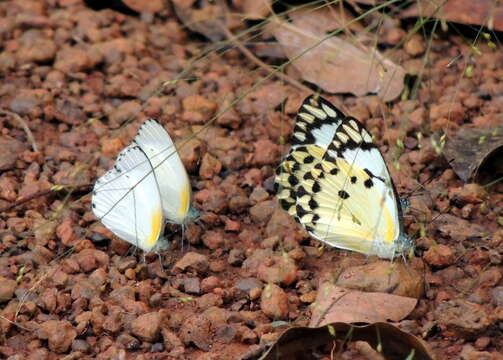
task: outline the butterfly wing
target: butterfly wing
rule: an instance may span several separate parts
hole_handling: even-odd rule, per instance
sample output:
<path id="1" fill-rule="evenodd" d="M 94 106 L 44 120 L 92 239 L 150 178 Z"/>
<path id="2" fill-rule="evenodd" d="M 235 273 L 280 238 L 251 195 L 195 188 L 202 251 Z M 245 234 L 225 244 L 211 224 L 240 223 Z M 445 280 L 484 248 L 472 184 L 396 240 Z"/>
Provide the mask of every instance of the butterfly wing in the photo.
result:
<path id="1" fill-rule="evenodd" d="M 396 239 L 402 238 L 401 215 L 394 186 L 383 158 L 369 134 L 356 119 L 344 116 L 342 112 L 323 99 L 310 96 L 304 101 L 297 118 L 292 149 L 277 170 L 276 181 L 279 199 L 282 206 L 316 238 L 333 246 L 356 251 L 370 255 L 375 254 L 384 258 L 393 258 L 397 249 Z M 297 126 L 299 122 L 303 123 L 307 119 L 310 126 Z M 304 130 L 309 133 L 304 135 Z"/>
<path id="2" fill-rule="evenodd" d="M 148 119 L 139 129 L 137 135 L 134 140 L 146 154 L 153 166 L 159 185 L 163 211 L 166 218 L 173 223 L 183 224 L 187 221 L 187 217 L 191 217 L 193 210 L 191 207 L 191 188 L 188 176 L 174 144 L 166 130 L 154 119 Z"/>
<path id="3" fill-rule="evenodd" d="M 159 238 L 163 232 L 164 224 L 159 188 L 151 165 L 143 151 L 137 145 L 130 145 L 120 153 L 114 167 L 97 180 L 93 190 L 92 201 L 92 210 L 105 226 L 122 239 L 146 251 L 162 248 Z"/>

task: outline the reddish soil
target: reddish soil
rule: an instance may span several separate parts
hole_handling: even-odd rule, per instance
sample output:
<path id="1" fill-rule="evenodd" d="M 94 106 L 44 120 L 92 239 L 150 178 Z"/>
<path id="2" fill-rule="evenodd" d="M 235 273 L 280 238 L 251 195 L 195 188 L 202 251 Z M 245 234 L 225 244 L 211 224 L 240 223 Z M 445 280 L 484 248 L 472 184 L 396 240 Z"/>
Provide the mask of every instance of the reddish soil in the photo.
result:
<path id="1" fill-rule="evenodd" d="M 213 122 L 209 121 L 268 74 L 234 48 L 212 53 L 192 65 L 191 60 L 206 43 L 186 29 L 168 6 L 161 6 L 154 15 L 129 16 L 111 10 L 93 11 L 80 0 L 0 1 L 0 111 L 0 209 L 0 290 L 0 358 L 12 359 L 237 359 L 279 336 L 288 326 L 308 324 L 320 281 L 346 268 L 375 262 L 361 255 L 329 248 L 323 249 L 278 206 L 273 192 L 274 170 L 287 150 L 296 111 L 307 94 L 272 76 Z M 487 187 L 462 182 L 432 143 L 433 134 L 441 129 L 450 134 L 463 127 L 490 127 L 502 124 L 503 102 L 503 53 L 482 43 L 476 56 L 457 34 L 433 39 L 417 100 L 396 101 L 387 107 L 376 96 L 340 97 L 325 95 L 367 125 L 383 152 L 401 195 L 411 199 L 413 217 L 406 217 L 407 232 L 417 240 L 417 258 L 409 264 L 421 264 L 419 303 L 407 318 L 397 323 L 402 329 L 425 340 L 439 359 L 503 359 L 503 219 L 503 183 Z M 180 227 L 169 226 L 170 251 L 146 255 L 113 236 L 91 213 L 89 192 L 95 180 L 113 165 L 116 154 L 131 141 L 138 127 L 148 116 L 157 118 L 178 142 L 196 133 L 188 142 L 181 142 L 180 154 L 193 183 L 195 207 L 202 212 L 201 220 L 188 226 L 183 244 Z M 429 39 L 416 35 L 400 51 L 407 72 L 418 74 Z M 393 27 L 385 36 L 397 42 L 410 30 Z M 355 346 L 343 352 L 343 359 L 367 358 Z M 187 75 L 153 95 L 163 82 L 175 79 L 185 69 Z M 467 60 L 472 62 L 469 76 L 464 76 Z M 425 188 L 414 192 L 420 182 Z"/>

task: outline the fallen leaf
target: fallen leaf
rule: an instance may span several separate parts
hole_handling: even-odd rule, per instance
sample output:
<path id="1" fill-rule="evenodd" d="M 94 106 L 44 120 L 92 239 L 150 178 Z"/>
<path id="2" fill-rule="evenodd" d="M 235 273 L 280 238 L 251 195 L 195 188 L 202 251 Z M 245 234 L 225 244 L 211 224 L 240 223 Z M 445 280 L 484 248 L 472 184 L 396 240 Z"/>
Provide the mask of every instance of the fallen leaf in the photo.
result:
<path id="1" fill-rule="evenodd" d="M 486 183 L 501 177 L 503 174 L 503 126 L 493 128 L 477 128 L 462 129 L 453 138 L 448 140 L 443 151 L 446 158 L 458 176 L 466 182 L 474 180 Z"/>
<path id="2" fill-rule="evenodd" d="M 335 36 L 325 39 L 328 34 L 339 28 L 346 27 L 348 20 L 341 19 L 333 8 L 324 7 L 319 9 L 303 8 L 288 13 L 289 22 L 277 20 L 268 28 L 282 46 L 288 58 L 292 60 L 292 66 L 298 70 L 304 80 L 315 84 L 324 90 L 331 93 L 352 93 L 358 96 L 362 96 L 371 93 L 377 94 L 385 101 L 390 101 L 401 95 L 405 73 L 404 69 L 382 55 L 374 49 L 368 48 L 359 43 L 354 43 Z"/>
<path id="3" fill-rule="evenodd" d="M 449 21 L 465 24 L 482 25 L 487 27 L 492 30 L 503 31 L 503 5 L 492 0 L 451 0 L 447 1 L 443 0 L 417 0 L 401 14 L 401 18 L 416 17 L 432 17 Z"/>
<path id="4" fill-rule="evenodd" d="M 363 341 L 367 343 L 375 349 L 380 348 L 380 352 L 387 360 L 402 360 L 410 358 L 417 360 L 430 360 L 434 358 L 430 349 L 418 338 L 409 334 L 390 324 L 382 322 L 364 326 L 357 326 L 339 322 L 316 328 L 300 327 L 293 327 L 286 330 L 269 349 L 262 353 L 255 352 L 241 357 L 241 360 L 265 360 L 316 359 L 315 353 L 319 354 L 319 348 L 326 347 L 340 349 L 350 342 Z"/>
<path id="5" fill-rule="evenodd" d="M 337 278 L 335 284 L 341 287 L 366 292 L 370 292 L 387 293 L 406 297 L 419 298 L 421 297 L 424 287 L 423 277 L 424 265 L 419 259 L 414 259 L 414 268 L 410 262 L 405 264 L 401 262 L 390 263 L 389 261 L 380 260 L 362 265 L 350 266 L 341 271 Z"/>
<path id="6" fill-rule="evenodd" d="M 389 320 L 394 321 L 399 321 L 406 317 L 416 307 L 417 299 L 384 293 L 368 292 L 364 292 L 353 290 L 343 288 L 329 282 L 325 282 L 319 287 L 316 300 L 312 306 L 312 312 L 310 326 L 320 326 L 334 322 L 357 323 L 372 323 L 385 321 Z"/>

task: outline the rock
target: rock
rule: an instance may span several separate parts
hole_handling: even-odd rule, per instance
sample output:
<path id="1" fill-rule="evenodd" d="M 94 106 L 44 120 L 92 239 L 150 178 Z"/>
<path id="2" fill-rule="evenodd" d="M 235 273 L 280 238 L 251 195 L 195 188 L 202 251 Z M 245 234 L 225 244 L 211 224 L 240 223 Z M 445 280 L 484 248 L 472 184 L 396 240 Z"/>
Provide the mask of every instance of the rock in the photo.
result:
<path id="1" fill-rule="evenodd" d="M 465 300 L 459 299 L 440 303 L 434 313 L 438 324 L 442 330 L 450 333 L 450 335 L 459 336 L 466 338 L 472 337 L 485 331 L 491 324 L 490 319 L 483 306 Z"/>
<path id="2" fill-rule="evenodd" d="M 233 266 L 240 266 L 243 262 L 245 258 L 245 256 L 244 251 L 241 249 L 237 249 L 233 248 L 229 253 L 228 259 L 228 263 Z"/>
<path id="3" fill-rule="evenodd" d="M 58 51 L 54 64 L 54 68 L 68 74 L 79 72 L 92 68 L 95 64 L 93 60 L 88 56 L 88 52 L 82 49 L 74 47 L 66 47 Z"/>
<path id="4" fill-rule="evenodd" d="M 480 275 L 479 283 L 481 286 L 488 287 L 493 287 L 495 286 L 501 281 L 502 277 L 502 273 L 500 268 L 495 266 L 483 271 Z"/>
<path id="5" fill-rule="evenodd" d="M 117 343 L 119 343 L 123 347 L 131 351 L 139 348 L 141 344 L 141 342 L 137 339 L 129 334 L 125 333 L 121 334 L 117 337 Z"/>
<path id="6" fill-rule="evenodd" d="M 218 106 L 215 102 L 209 100 L 199 95 L 189 95 L 183 99 L 182 103 L 184 111 L 181 118 L 192 123 L 205 123 L 210 120 Z"/>
<path id="7" fill-rule="evenodd" d="M 274 284 L 268 284 L 263 291 L 261 297 L 261 301 L 260 306 L 265 315 L 272 319 L 284 319 L 287 317 L 289 308 L 288 301 L 288 297 L 284 291 L 278 286 Z"/>
<path id="8" fill-rule="evenodd" d="M 89 353 L 91 351 L 91 347 L 87 341 L 80 339 L 75 339 L 72 343 L 71 349 L 75 352 L 85 353 Z"/>
<path id="9" fill-rule="evenodd" d="M 38 338 L 42 340 L 48 340 L 49 349 L 57 353 L 63 353 L 68 351 L 73 342 L 77 335 L 77 332 L 70 322 L 65 320 L 61 321 L 55 320 L 49 320 L 42 323 L 38 329 L 36 333 Z"/>
<path id="10" fill-rule="evenodd" d="M 43 31 L 35 29 L 32 29 L 25 31 L 19 40 L 20 46 L 16 54 L 19 63 L 38 62 L 49 62 L 56 56 L 57 46 L 55 42 L 45 35 Z"/>
<path id="11" fill-rule="evenodd" d="M 493 288 L 491 292 L 492 298 L 492 302 L 497 306 L 503 306 L 503 286 L 500 286 Z"/>
<path id="12" fill-rule="evenodd" d="M 152 342 L 157 341 L 160 334 L 163 315 L 159 312 L 152 312 L 140 316 L 134 320 L 131 324 L 131 330 L 134 335 L 145 341 Z"/>
<path id="13" fill-rule="evenodd" d="M 469 344 L 464 344 L 462 350 L 459 355 L 459 359 L 464 360 L 486 360 L 484 359 L 491 360 L 495 360 L 498 358 L 493 357 L 491 353 L 484 351 L 477 351 L 473 346 Z"/>
<path id="14" fill-rule="evenodd" d="M 195 171 L 199 165 L 200 159 L 201 161 L 202 154 L 206 152 L 205 148 L 205 144 L 200 140 L 195 138 L 184 142 L 182 147 L 178 149 L 179 155 L 185 167 L 189 173 L 195 172 Z"/>
<path id="15" fill-rule="evenodd" d="M 412 56 L 417 56 L 423 54 L 426 49 L 423 38 L 420 36 L 416 34 L 415 34 L 411 36 L 409 40 L 405 42 L 404 47 L 404 48 L 407 53 L 408 54 Z"/>
<path id="16" fill-rule="evenodd" d="M 168 328 L 163 328 L 161 331 L 162 334 L 164 347 L 166 351 L 168 351 L 170 356 L 177 357 L 181 356 L 185 352 L 185 348 L 182 341 L 180 339 L 175 333 L 167 329 Z"/>
<path id="17" fill-rule="evenodd" d="M 249 198 L 251 203 L 256 204 L 263 201 L 267 200 L 269 198 L 269 194 L 262 186 L 258 186 L 256 187 L 255 187 L 251 194 Z"/>
<path id="18" fill-rule="evenodd" d="M 430 265 L 438 267 L 446 267 L 453 264 L 455 261 L 455 255 L 453 250 L 449 247 L 441 244 L 436 245 L 432 246 L 424 253 L 423 257 L 425 261 Z"/>
<path id="19" fill-rule="evenodd" d="M 268 200 L 258 203 L 251 207 L 249 211 L 252 219 L 254 222 L 259 223 L 264 222 L 270 219 L 276 207 L 276 200 Z"/>
<path id="20" fill-rule="evenodd" d="M 57 226 L 56 230 L 56 234 L 59 239 L 63 245 L 68 246 L 74 246 L 78 241 L 77 235 L 74 230 L 75 229 L 75 225 L 73 221 L 70 217 L 65 217 L 61 223 Z"/>
<path id="21" fill-rule="evenodd" d="M 36 111 L 37 107 L 41 106 L 43 104 L 48 101 L 48 96 L 44 91 L 36 90 L 24 89 L 20 89 L 14 96 L 9 105 L 10 109 L 21 116 L 29 114 Z M 10 138 L 6 138 L 2 137 L 2 141 L 11 140 Z M 23 143 L 23 147 L 25 146 Z M 13 149 L 16 150 L 16 148 Z"/>
<path id="22" fill-rule="evenodd" d="M 176 274 L 181 272 L 187 270 L 195 272 L 199 274 L 204 274 L 208 270 L 209 266 L 208 257 L 202 254 L 197 253 L 193 252 L 188 252 L 173 266 L 172 273 Z"/>
<path id="23" fill-rule="evenodd" d="M 17 286 L 17 282 L 14 280 L 2 277 L 0 277 L 0 303 L 6 302 L 10 300 L 14 296 L 14 292 Z"/>
<path id="24" fill-rule="evenodd" d="M 249 295 L 251 290 L 256 289 L 262 289 L 263 287 L 263 283 L 259 280 L 255 278 L 244 278 L 236 281 L 235 286 L 235 287 L 246 295 Z"/>
<path id="25" fill-rule="evenodd" d="M 163 0 L 149 0 L 147 3 L 142 0 L 124 0 L 124 3 L 130 8 L 140 13 L 148 13 L 155 14 L 163 10 L 166 6 Z"/>
<path id="26" fill-rule="evenodd" d="M 118 126 L 126 121 L 135 117 L 141 110 L 141 105 L 136 101 L 127 101 L 120 104 L 109 116 L 109 120 L 113 126 Z"/>
<path id="27" fill-rule="evenodd" d="M 211 326 L 210 322 L 207 317 L 201 314 L 195 314 L 190 316 L 183 322 L 179 332 L 179 336 L 185 345 L 189 345 L 191 343 L 195 344 L 198 348 L 204 351 L 209 351 L 211 342 Z"/>
<path id="28" fill-rule="evenodd" d="M 478 204 L 484 201 L 487 197 L 487 191 L 481 186 L 477 184 L 473 183 L 468 183 L 461 187 L 457 188 L 450 189 L 449 194 L 452 200 L 460 204 Z"/>
<path id="29" fill-rule="evenodd" d="M 206 293 L 210 292 L 214 289 L 221 286 L 221 282 L 219 278 L 215 276 L 211 276 L 204 278 L 201 282 L 201 288 L 202 292 Z"/>
<path id="30" fill-rule="evenodd" d="M 183 279 L 184 291 L 189 294 L 193 294 L 197 295 L 201 293 L 201 283 L 199 279 L 200 278 L 196 278 L 192 277 L 191 278 L 187 278 Z"/>
<path id="31" fill-rule="evenodd" d="M 26 150 L 26 145 L 19 141 L 5 136 L 1 136 L 0 139 L 0 171 L 9 169 L 14 168 L 19 156 L 22 152 Z"/>
<path id="32" fill-rule="evenodd" d="M 201 238 L 202 242 L 206 246 L 210 249 L 215 250 L 220 248 L 223 247 L 224 243 L 224 235 L 222 232 L 209 230 L 204 233 Z"/>
<path id="33" fill-rule="evenodd" d="M 199 171 L 199 174 L 202 179 L 211 179 L 216 175 L 220 173 L 222 169 L 222 165 L 220 161 L 219 160 L 208 153 L 205 153 L 203 157 Z"/>
<path id="34" fill-rule="evenodd" d="M 202 210 L 217 213 L 224 212 L 227 208 L 227 195 L 222 190 L 218 189 L 205 189 L 196 193 L 195 196 L 196 201 L 202 204 Z"/>
<path id="35" fill-rule="evenodd" d="M 254 163 L 258 165 L 275 165 L 280 155 L 280 150 L 278 145 L 274 143 L 269 140 L 258 140 L 254 145 L 255 149 L 254 156 Z"/>
<path id="36" fill-rule="evenodd" d="M 273 256 L 271 261 L 263 262 L 259 264 L 257 271 L 258 278 L 267 283 L 290 285 L 296 281 L 297 279 L 298 268 L 297 267 L 294 260 L 288 256 Z"/>

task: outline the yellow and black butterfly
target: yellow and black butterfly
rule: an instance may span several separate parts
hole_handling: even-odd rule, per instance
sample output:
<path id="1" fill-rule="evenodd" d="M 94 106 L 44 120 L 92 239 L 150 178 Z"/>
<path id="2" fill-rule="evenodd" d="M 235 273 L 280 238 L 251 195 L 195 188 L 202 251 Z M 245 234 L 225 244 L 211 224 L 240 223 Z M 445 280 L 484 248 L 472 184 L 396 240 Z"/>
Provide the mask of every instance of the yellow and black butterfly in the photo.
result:
<path id="1" fill-rule="evenodd" d="M 402 206 L 382 155 L 368 132 L 359 121 L 352 117 L 346 116 L 328 101 L 316 95 L 311 95 L 305 99 L 298 113 L 292 139 L 292 148 L 276 170 L 275 187 L 282 208 L 295 218 L 315 238 L 329 245 L 370 255 L 376 255 L 382 258 L 391 259 L 396 256 L 408 254 L 414 247 L 413 241 L 404 233 Z"/>

